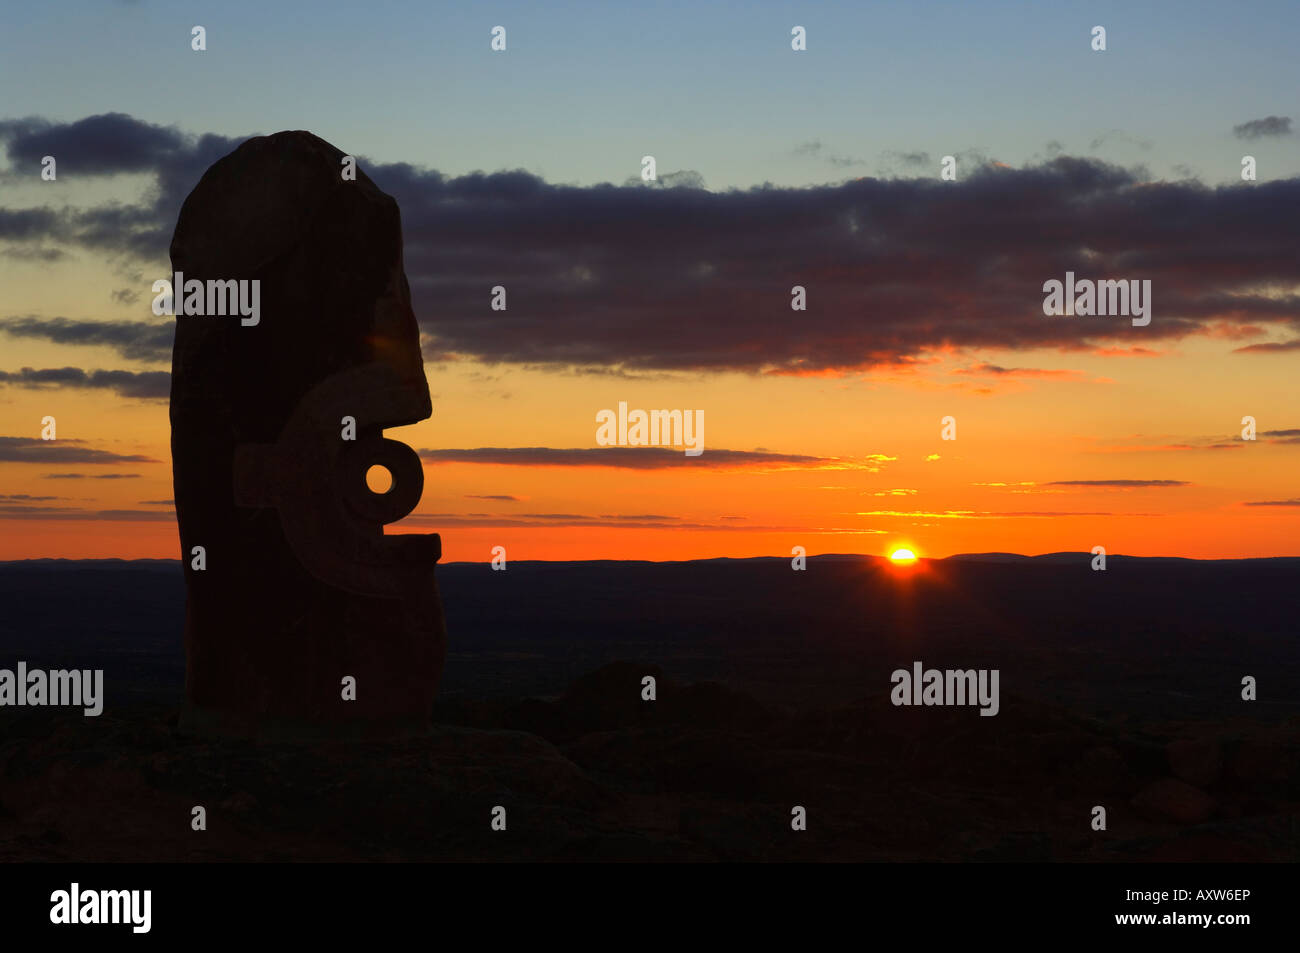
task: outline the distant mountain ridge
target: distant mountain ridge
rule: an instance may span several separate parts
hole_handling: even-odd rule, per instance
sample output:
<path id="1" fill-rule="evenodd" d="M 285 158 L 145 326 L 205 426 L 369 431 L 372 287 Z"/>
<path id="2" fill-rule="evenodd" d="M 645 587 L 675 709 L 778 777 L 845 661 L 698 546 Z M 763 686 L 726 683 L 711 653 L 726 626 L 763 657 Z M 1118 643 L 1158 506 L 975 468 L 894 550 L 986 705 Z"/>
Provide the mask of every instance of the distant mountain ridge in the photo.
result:
<path id="1" fill-rule="evenodd" d="M 63 558 L 42 557 L 22 560 L 0 560 L 0 570 L 25 567 L 54 570 L 131 568 L 140 569 L 173 569 L 180 567 L 180 560 L 152 558 L 132 559 L 113 558 L 80 560 Z M 694 564 L 732 564 L 774 562 L 789 562 L 790 556 L 756 556 L 752 557 L 718 557 L 678 560 L 595 559 L 587 560 L 511 560 L 511 565 L 562 566 L 673 565 Z M 1091 552 L 1059 552 L 1031 555 L 1001 552 L 955 554 L 945 557 L 920 557 L 921 562 L 1039 563 L 1064 564 L 1092 560 Z M 1156 564 L 1183 563 L 1207 564 L 1252 562 L 1281 564 L 1300 563 L 1300 556 L 1243 557 L 1202 559 L 1173 556 L 1135 556 L 1118 553 L 1107 553 L 1107 560 Z M 864 561 L 889 562 L 888 557 L 870 554 L 831 553 L 807 556 L 808 561 Z M 489 565 L 489 560 L 480 562 L 458 561 L 439 563 L 442 567 Z"/>

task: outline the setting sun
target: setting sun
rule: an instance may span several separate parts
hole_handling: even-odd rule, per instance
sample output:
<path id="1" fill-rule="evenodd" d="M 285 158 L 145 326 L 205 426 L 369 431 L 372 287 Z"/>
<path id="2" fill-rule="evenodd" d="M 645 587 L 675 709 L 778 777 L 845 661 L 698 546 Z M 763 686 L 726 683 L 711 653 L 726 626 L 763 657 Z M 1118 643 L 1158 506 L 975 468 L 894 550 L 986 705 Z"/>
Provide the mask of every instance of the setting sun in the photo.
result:
<path id="1" fill-rule="evenodd" d="M 896 563 L 911 563 L 915 562 L 917 558 L 913 551 L 909 549 L 897 549 L 891 553 L 889 558 Z"/>

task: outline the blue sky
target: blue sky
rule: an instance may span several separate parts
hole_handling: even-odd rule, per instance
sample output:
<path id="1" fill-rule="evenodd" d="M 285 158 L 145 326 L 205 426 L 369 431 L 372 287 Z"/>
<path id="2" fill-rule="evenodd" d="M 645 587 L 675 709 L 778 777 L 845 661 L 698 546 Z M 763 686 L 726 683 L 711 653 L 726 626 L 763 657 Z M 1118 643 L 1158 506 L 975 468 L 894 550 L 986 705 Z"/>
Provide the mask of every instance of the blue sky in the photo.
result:
<path id="1" fill-rule="evenodd" d="M 815 551 L 871 551 L 896 543 L 923 553 L 1073 550 L 1104 539 L 1112 552 L 1228 556 L 1295 552 L 1295 360 L 1300 348 L 1295 222 L 1300 216 L 1300 156 L 1295 129 L 1300 3 L 1087 3 L 617 4 L 249 3 L 240 1 L 0 3 L 0 467 L 0 521 L 27 520 L 0 538 L 0 555 L 174 555 L 175 527 L 154 501 L 171 497 L 167 405 L 170 327 L 151 312 L 152 280 L 169 274 L 168 246 L 181 205 L 205 169 L 251 135 L 306 128 L 349 153 L 401 207 L 405 258 L 436 414 L 398 436 L 438 456 L 419 520 L 448 527 L 448 559 L 479 559 L 501 542 L 517 559 L 787 554 L 795 541 Z M 594 413 L 626 399 L 631 407 L 705 408 L 714 472 L 555 464 L 592 441 Z M 1045 318 L 1042 285 L 1067 273 L 1151 281 L 1156 305 L 1151 325 Z M 47 413 L 73 451 L 110 455 L 122 478 L 63 483 L 45 474 L 65 451 L 33 436 Z M 655 155 L 660 176 L 689 169 L 710 188 L 605 188 L 637 176 L 643 154 Z M 940 446 L 935 424 L 948 414 L 962 419 L 961 449 Z M 474 447 L 538 451 L 525 467 L 485 458 Z M 1260 420 L 1257 451 L 1234 437 L 1244 414 Z M 1243 140 L 1233 126 L 1270 119 L 1271 136 Z M 488 289 L 509 283 L 510 310 L 490 311 Z M 944 154 L 960 157 L 957 182 L 937 180 Z M 1239 181 L 1241 155 L 1258 158 L 1258 182 Z M 768 471 L 768 450 L 810 468 Z M 809 310 L 791 314 L 794 284 L 809 287 Z M 794 24 L 808 29 L 808 52 L 789 49 Z M 58 180 L 40 178 L 43 155 L 58 154 Z M 508 51 L 490 51 L 490 29 L 507 27 Z M 189 49 L 194 24 L 207 28 L 207 52 Z M 1108 29 L 1106 53 L 1089 48 L 1095 24 Z"/>
<path id="2" fill-rule="evenodd" d="M 9 117 L 32 115 L 68 121 L 105 111 L 192 131 L 239 135 L 303 127 L 376 162 L 406 161 L 450 173 L 523 168 L 559 183 L 621 182 L 637 172 L 642 154 L 655 154 L 661 172 L 697 170 L 710 188 L 815 184 L 862 175 L 915 175 L 932 171 L 890 163 L 889 152 L 926 152 L 930 159 L 971 150 L 1015 166 L 1044 158 L 1053 139 L 1067 155 L 1093 155 L 1127 166 L 1143 163 L 1155 178 L 1181 178 L 1183 167 L 1210 184 L 1234 180 L 1242 153 L 1259 157 L 1261 181 L 1300 173 L 1295 137 L 1243 143 L 1232 136 L 1233 125 L 1271 115 L 1292 116 L 1300 73 L 1293 43 L 1300 34 L 1300 3 L 662 3 L 644 5 L 563 3 L 434 4 L 430 3 L 82 2 L 7 5 L 0 45 L 0 77 Z M 489 30 L 498 23 L 509 31 L 506 53 L 489 51 Z M 208 51 L 191 52 L 188 31 L 196 23 L 208 29 Z M 1088 33 L 1095 23 L 1108 28 L 1108 51 L 1093 53 Z M 808 52 L 789 50 L 793 24 L 808 28 Z"/>

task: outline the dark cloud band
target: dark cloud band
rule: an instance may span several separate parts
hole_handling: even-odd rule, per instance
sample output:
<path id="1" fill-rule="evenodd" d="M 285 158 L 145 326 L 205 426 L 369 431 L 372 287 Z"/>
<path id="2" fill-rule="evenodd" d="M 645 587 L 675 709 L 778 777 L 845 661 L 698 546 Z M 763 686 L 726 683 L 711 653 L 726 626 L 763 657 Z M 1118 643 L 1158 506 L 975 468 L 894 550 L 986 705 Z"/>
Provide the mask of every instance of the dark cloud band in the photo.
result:
<path id="1" fill-rule="evenodd" d="M 613 367 L 636 370 L 819 374 L 916 362 L 937 346 L 1020 350 L 1120 342 L 1129 346 L 1205 332 L 1212 323 L 1252 324 L 1293 339 L 1300 330 L 1300 268 L 1295 253 L 1294 222 L 1300 218 L 1300 178 L 1211 188 L 1194 181 L 1148 182 L 1139 173 L 1095 160 L 1060 156 L 1022 170 L 964 160 L 955 183 L 929 178 L 862 179 L 821 187 L 732 190 L 554 185 L 522 170 L 452 177 L 404 163 L 362 165 L 402 205 L 406 269 L 434 356 L 557 367 Z M 240 139 L 186 134 L 115 113 L 63 124 L 33 118 L 0 123 L 0 141 L 13 165 L 61 152 L 78 174 L 151 173 L 157 186 L 142 203 L 73 210 L 0 210 L 0 238 L 42 245 L 58 242 L 163 260 L 180 204 L 211 161 L 232 150 Z M 1135 277 L 1153 282 L 1152 325 L 1137 330 L 1122 322 L 1045 318 L 1041 310 L 1043 281 L 1071 270 L 1086 278 Z M 508 288 L 508 310 L 490 310 L 490 288 Z M 807 311 L 790 310 L 793 285 L 808 289 Z M 1278 341 L 1251 345 L 1247 353 L 1268 352 Z"/>

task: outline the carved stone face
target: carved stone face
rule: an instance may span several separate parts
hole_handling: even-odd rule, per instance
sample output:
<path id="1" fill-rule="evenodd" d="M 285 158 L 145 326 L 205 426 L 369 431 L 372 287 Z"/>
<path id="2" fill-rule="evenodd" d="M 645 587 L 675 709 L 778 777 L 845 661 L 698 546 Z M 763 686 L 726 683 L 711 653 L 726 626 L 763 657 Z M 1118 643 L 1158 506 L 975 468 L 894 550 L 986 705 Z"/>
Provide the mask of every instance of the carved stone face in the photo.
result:
<path id="1" fill-rule="evenodd" d="M 417 728 L 427 720 L 445 653 L 445 630 L 433 572 L 441 549 L 438 534 L 384 536 L 382 526 L 411 512 L 422 493 L 423 473 L 415 451 L 381 435 L 384 428 L 418 422 L 432 412 L 403 262 L 398 205 L 358 170 L 354 181 L 343 178 L 344 153 L 307 132 L 286 132 L 250 140 L 209 168 L 182 208 L 171 246 L 172 267 L 187 280 L 259 280 L 260 320 L 248 327 L 235 316 L 177 316 L 170 411 L 175 495 L 187 583 L 187 726 L 229 732 L 289 735 L 380 734 Z M 394 485 L 382 496 L 367 489 L 364 474 L 375 463 L 388 468 Z M 205 569 L 194 569 L 193 547 L 203 547 Z M 344 678 L 355 679 L 355 700 L 345 700 Z"/>

